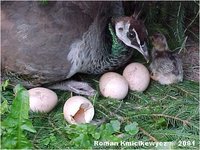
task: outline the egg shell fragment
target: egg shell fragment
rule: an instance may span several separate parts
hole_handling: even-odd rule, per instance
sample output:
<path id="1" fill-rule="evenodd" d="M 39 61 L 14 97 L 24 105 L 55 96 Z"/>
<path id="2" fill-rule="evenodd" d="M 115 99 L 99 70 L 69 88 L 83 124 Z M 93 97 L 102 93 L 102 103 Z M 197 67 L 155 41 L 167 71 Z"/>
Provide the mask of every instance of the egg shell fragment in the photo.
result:
<path id="1" fill-rule="evenodd" d="M 63 110 L 64 116 L 64 117 L 68 123 L 73 124 L 89 123 L 92 120 L 94 116 L 94 108 L 92 104 L 89 100 L 84 97 L 80 96 L 74 96 L 70 98 L 65 102 Z"/>
<path id="2" fill-rule="evenodd" d="M 58 101 L 58 97 L 57 97 L 56 93 L 49 89 L 41 87 L 36 87 L 38 88 L 33 88 L 29 90 L 28 89 L 29 95 L 29 100 L 30 110 L 34 112 L 47 113 L 51 111 L 56 105 Z"/>
<path id="3" fill-rule="evenodd" d="M 142 64 L 140 63 L 132 63 L 127 66 L 126 67 L 123 72 L 123 76 L 125 77 L 128 82 L 130 90 L 135 91 L 141 92 L 145 90 L 148 86 L 150 81 L 150 77 L 148 69 Z"/>
<path id="4" fill-rule="evenodd" d="M 125 98 L 128 93 L 128 83 L 125 78 L 121 75 L 117 73 L 113 72 L 110 72 L 106 73 L 100 78 L 99 85 L 100 90 L 101 94 L 105 97 L 109 97 L 114 99 L 118 99 L 119 100 Z"/>

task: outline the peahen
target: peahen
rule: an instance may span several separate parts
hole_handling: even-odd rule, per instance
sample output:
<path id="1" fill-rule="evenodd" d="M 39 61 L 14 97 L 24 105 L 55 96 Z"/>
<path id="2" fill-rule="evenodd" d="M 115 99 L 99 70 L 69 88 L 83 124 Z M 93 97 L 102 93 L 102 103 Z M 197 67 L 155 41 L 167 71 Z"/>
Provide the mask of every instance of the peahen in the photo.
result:
<path id="1" fill-rule="evenodd" d="M 20 83 L 27 87 L 45 86 L 54 89 L 68 90 L 79 94 L 88 95 L 93 95 L 94 91 L 87 83 L 69 80 L 70 77 L 77 73 L 99 74 L 119 67 L 127 62 L 133 53 L 135 49 L 141 53 L 148 60 L 148 53 L 145 42 L 147 37 L 147 31 L 142 21 L 138 20 L 136 15 L 129 17 L 122 17 L 124 13 L 122 2 L 97 2 L 93 1 L 83 2 L 71 2 L 73 1 L 64 2 L 60 1 L 54 2 L 49 1 L 46 5 L 39 2 L 28 1 L 20 2 L 14 2 L 4 1 L 1 7 L 1 41 L 2 63 L 2 80 L 9 79 L 15 83 Z"/>

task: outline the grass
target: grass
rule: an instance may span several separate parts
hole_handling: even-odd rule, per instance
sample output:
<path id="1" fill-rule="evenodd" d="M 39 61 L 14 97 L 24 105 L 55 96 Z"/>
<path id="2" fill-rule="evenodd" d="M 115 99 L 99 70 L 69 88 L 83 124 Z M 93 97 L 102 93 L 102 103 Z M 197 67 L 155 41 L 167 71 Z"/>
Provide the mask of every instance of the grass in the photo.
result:
<path id="1" fill-rule="evenodd" d="M 123 140 L 128 141 L 143 141 L 166 142 L 175 142 L 177 147 L 180 141 L 195 141 L 195 145 L 189 145 L 178 148 L 189 149 L 198 149 L 199 131 L 199 92 L 199 87 L 198 83 L 190 81 L 185 81 L 181 83 L 168 86 L 164 86 L 152 81 L 147 90 L 143 93 L 139 93 L 130 91 L 126 98 L 121 101 L 103 97 L 99 95 L 90 99 L 95 107 L 95 115 L 94 120 L 105 118 L 105 122 L 116 119 L 123 123 L 133 122 L 133 121 L 138 123 L 139 131 L 134 137 L 130 136 Z M 68 135 L 66 133 L 64 129 L 67 123 L 64 119 L 62 110 L 65 102 L 72 94 L 68 92 L 56 91 L 59 97 L 59 103 L 53 111 L 48 114 L 38 114 L 32 113 L 31 116 L 34 128 L 37 130 L 37 134 L 28 134 L 29 140 L 30 138 L 35 148 L 40 149 L 61 149 L 70 148 Z M 92 80 L 94 86 L 98 87 L 97 80 Z"/>
<path id="2" fill-rule="evenodd" d="M 181 83 L 165 86 L 153 81 L 152 80 L 146 91 L 142 92 L 137 92 L 129 91 L 128 95 L 121 101 L 104 97 L 99 94 L 94 97 L 89 97 L 90 100 L 95 108 L 95 112 L 94 121 L 105 120 L 104 124 L 108 123 L 112 120 L 116 120 L 120 121 L 122 128 L 119 133 L 114 133 L 115 137 L 122 136 L 121 141 L 128 141 L 143 142 L 147 141 L 156 142 L 168 142 L 168 147 L 157 147 L 157 149 L 169 149 L 172 147 L 175 149 L 198 149 L 199 145 L 199 82 L 185 80 Z M 57 90 L 56 92 L 59 98 L 58 104 L 49 114 L 41 114 L 31 113 L 30 118 L 37 133 L 27 133 L 28 139 L 32 142 L 34 149 L 58 149 L 77 148 L 73 143 L 73 139 L 68 138 L 72 135 L 69 131 L 65 131 L 68 124 L 64 119 L 63 112 L 63 106 L 67 99 L 74 95 L 70 92 Z M 77 76 L 80 79 L 89 83 L 100 93 L 99 90 L 98 83 L 100 76 L 90 76 L 81 74 Z M 133 135 L 126 135 L 125 131 L 123 130 L 126 125 L 131 123 L 136 122 L 140 131 Z M 2 92 L 3 97 L 8 100 L 8 104 L 12 105 L 13 94 L 9 89 Z M 136 149 L 139 148 L 151 148 L 153 147 L 137 146 L 130 147 L 128 146 L 121 146 L 125 149 L 132 148 Z M 123 71 L 119 69 L 117 72 L 121 73 Z M 2 121 L 6 116 L 2 115 Z M 113 148 L 112 146 L 107 148 Z M 82 148 L 84 147 L 77 147 Z"/>
<path id="3" fill-rule="evenodd" d="M 104 124 L 108 123 L 112 120 L 119 120 L 123 129 L 119 132 L 113 134 L 117 137 L 120 136 L 122 141 L 149 142 L 168 142 L 166 147 L 157 147 L 157 149 L 175 149 L 198 149 L 199 145 L 199 82 L 185 80 L 181 83 L 166 86 L 162 85 L 152 80 L 146 91 L 140 93 L 131 91 L 130 90 L 125 99 L 121 100 L 121 101 L 104 97 L 99 94 L 94 97 L 89 98 L 95 108 L 95 113 L 94 120 L 105 120 Z M 63 107 L 66 100 L 75 94 L 68 92 L 56 90 L 59 100 L 58 104 L 49 114 L 41 114 L 31 113 L 30 118 L 37 133 L 27 133 L 27 137 L 32 142 L 34 149 L 58 149 L 77 148 L 77 147 L 70 138 L 73 134 L 66 130 L 68 123 L 64 120 L 63 111 Z M 75 77 L 91 84 L 100 94 L 98 84 L 100 76 L 90 76 L 81 74 Z M 140 131 L 133 135 L 126 135 L 125 131 L 123 130 L 126 125 L 131 123 L 136 122 Z M 12 105 L 13 93 L 9 89 L 2 92 L 3 97 L 8 100 L 8 104 Z M 144 148 L 148 149 L 154 147 L 136 146 L 130 147 L 128 146 L 116 147 L 126 149 L 130 148 L 139 149 Z M 116 72 L 122 73 L 122 68 Z M 142 63 L 144 62 L 138 59 L 137 61 Z M 2 115 L 2 121 L 6 116 Z M 1 102 L 5 102 L 3 98 Z M 79 148 L 86 148 L 80 146 Z M 103 146 L 98 148 L 104 148 Z M 112 146 L 107 148 L 113 148 Z"/>

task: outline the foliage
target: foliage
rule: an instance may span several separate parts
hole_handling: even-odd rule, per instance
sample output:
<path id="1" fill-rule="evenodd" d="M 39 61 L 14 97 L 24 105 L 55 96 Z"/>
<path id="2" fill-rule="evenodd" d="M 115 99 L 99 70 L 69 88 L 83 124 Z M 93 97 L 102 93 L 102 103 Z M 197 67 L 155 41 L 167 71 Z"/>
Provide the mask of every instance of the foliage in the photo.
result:
<path id="1" fill-rule="evenodd" d="M 27 139 L 26 134 L 24 134 L 24 131 L 35 132 L 36 132 L 33 127 L 32 124 L 31 120 L 29 120 L 29 114 L 28 116 L 29 110 L 29 99 L 27 90 L 22 87 L 23 86 L 18 85 L 14 88 L 15 98 L 11 107 L 11 109 L 9 113 L 6 118 L 2 121 L 1 132 L 2 141 L 1 142 L 2 148 L 15 149 L 23 149 L 32 148 L 32 146 L 31 142 Z M 8 108 L 7 104 L 8 104 L 6 100 L 5 99 L 1 106 L 1 114 L 5 113 L 6 112 L 6 108 Z M 2 86 L 5 91 L 6 84 L 8 83 L 6 83 Z"/>
<path id="2" fill-rule="evenodd" d="M 28 143 L 25 148 L 31 148 L 30 142 L 26 139 L 31 139 L 34 148 L 39 149 L 55 149 L 78 148 L 154 148 L 152 147 L 137 146 L 129 147 L 118 146 L 108 147 L 98 146 L 94 147 L 94 141 L 106 141 L 108 140 L 112 142 L 121 141 L 132 141 L 137 142 L 141 141 L 145 142 L 168 142 L 167 147 L 158 146 L 157 149 L 179 148 L 188 149 L 194 149 L 198 148 L 199 124 L 199 110 L 198 106 L 199 100 L 199 87 L 197 82 L 187 81 L 180 83 L 167 86 L 164 86 L 152 81 L 150 85 L 146 91 L 142 93 L 132 92 L 130 91 L 127 97 L 121 101 L 103 97 L 99 95 L 90 99 L 95 107 L 95 116 L 94 120 L 105 120 L 105 122 L 99 126 L 91 124 L 73 125 L 68 125 L 64 119 L 62 109 L 66 100 L 71 96 L 69 92 L 56 91 L 59 98 L 59 102 L 56 108 L 48 114 L 39 114 L 31 113 L 27 121 L 27 108 L 21 110 L 21 106 L 16 105 L 16 103 L 27 101 L 26 90 L 20 87 L 11 106 L 10 100 L 13 96 L 8 89 L 2 90 L 2 95 L 4 98 L 0 109 L 7 111 L 2 111 L 3 121 L 1 129 L 2 145 L 3 148 L 8 147 L 6 142 L 11 142 L 12 148 L 16 148 L 17 146 L 23 148 L 24 145 L 16 144 L 16 132 L 19 131 L 19 139 L 21 138 L 20 142 Z M 93 84 L 98 90 L 98 76 L 81 76 L 87 81 Z M 29 127 L 30 120 L 32 120 L 33 125 L 37 132 L 35 133 L 24 131 L 34 131 L 30 125 Z M 183 145 L 179 145 L 180 140 L 191 144 Z M 19 119 L 22 114 L 22 111 L 26 111 L 26 113 L 23 113 L 26 117 Z M 22 104 L 27 106 L 27 102 Z"/>
<path id="3" fill-rule="evenodd" d="M 138 124 L 134 122 L 135 123 L 128 124 L 130 125 L 125 126 L 125 131 L 132 135 L 138 134 L 137 133 L 139 130 L 139 128 L 137 128 Z"/>
<path id="4" fill-rule="evenodd" d="M 121 128 L 121 123 L 117 120 L 111 120 L 109 123 L 103 124 L 99 127 L 95 125 L 90 124 L 72 125 L 66 125 L 65 130 L 67 135 L 70 140 L 69 145 L 71 146 L 69 147 L 80 148 L 98 148 L 98 146 L 95 146 L 94 143 L 96 141 L 101 141 L 120 142 L 120 137 L 116 136 L 122 133 L 120 130 Z M 138 131 L 138 128 L 136 124 L 137 123 L 133 123 L 125 126 L 126 132 L 123 134 L 127 134 L 131 133 L 131 135 L 136 135 Z M 133 124 L 135 124 L 135 126 L 132 126 L 131 130 L 130 127 Z"/>
<path id="5" fill-rule="evenodd" d="M 140 16 L 145 20 L 145 24 L 147 28 L 149 35 L 151 35 L 156 32 L 160 32 L 166 35 L 167 39 L 168 39 L 169 47 L 172 49 L 179 49 L 184 47 L 185 41 L 187 36 L 189 35 L 198 41 L 199 39 L 196 30 L 198 30 L 199 26 L 199 3 L 196 1 L 163 1 L 151 1 L 147 2 L 143 1 L 142 2 L 136 1 L 138 2 L 129 2 L 126 7 L 130 9 L 125 10 L 127 15 L 131 15 L 133 10 L 138 11 L 140 12 Z M 123 2 L 126 3 L 128 2 Z"/>
<path id="6" fill-rule="evenodd" d="M 30 118 L 37 133 L 27 132 L 27 137 L 32 140 L 34 148 L 39 149 L 55 149 L 78 148 L 121 148 L 118 146 L 109 147 L 97 146 L 94 147 L 94 141 L 109 141 L 113 142 L 126 141 L 132 141 L 137 142 L 141 141 L 163 142 L 168 142 L 167 148 L 168 147 L 190 149 L 194 149 L 198 147 L 199 123 L 198 100 L 198 83 L 188 81 L 181 83 L 168 86 L 159 85 L 158 83 L 152 82 L 147 90 L 143 93 L 132 92 L 130 91 L 127 97 L 121 101 L 100 96 L 90 98 L 95 108 L 95 116 L 94 120 L 103 119 L 106 121 L 99 126 L 91 124 L 69 125 L 64 119 L 62 109 L 66 100 L 71 96 L 69 92 L 56 91 L 59 98 L 59 102 L 56 108 L 48 114 L 39 114 L 31 113 Z M 191 145 L 181 146 L 177 145 L 181 141 L 185 141 L 195 143 Z M 127 147 L 120 147 L 122 148 L 151 148 L 142 146 Z M 96 89 L 98 89 L 98 83 L 94 80 L 93 84 L 96 85 Z M 97 76 L 91 78 L 99 80 Z M 159 146 L 163 149 L 166 149 L 166 147 Z M 91 83 L 91 79 L 89 79 Z"/>
<path id="7" fill-rule="evenodd" d="M 181 83 L 168 86 L 163 86 L 156 83 L 152 82 L 150 87 L 143 93 L 130 92 L 127 98 L 122 102 L 115 101 L 110 99 L 104 99 L 99 100 L 98 105 L 99 107 L 98 112 L 105 116 L 105 117 L 109 119 L 114 117 L 124 121 L 124 122 L 131 121 L 136 121 L 140 129 L 140 133 L 138 139 L 144 141 L 148 139 L 154 141 L 170 141 L 177 142 L 182 140 L 196 141 L 196 147 L 198 147 L 199 124 L 198 99 L 199 95 L 198 90 L 198 83 L 194 83 L 189 81 L 185 81 Z"/>

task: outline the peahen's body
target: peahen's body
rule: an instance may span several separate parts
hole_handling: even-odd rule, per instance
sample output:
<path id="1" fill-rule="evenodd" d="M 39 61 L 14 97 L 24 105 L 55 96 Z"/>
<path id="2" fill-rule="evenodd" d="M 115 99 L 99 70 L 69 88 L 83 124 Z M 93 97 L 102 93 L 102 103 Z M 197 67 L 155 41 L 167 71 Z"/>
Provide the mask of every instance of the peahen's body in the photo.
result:
<path id="1" fill-rule="evenodd" d="M 25 84 L 25 86 L 32 87 L 55 83 L 69 78 L 78 72 L 95 74 L 102 73 L 108 70 L 115 69 L 128 61 L 133 51 L 126 47 L 131 47 L 134 41 L 130 39 L 121 39 L 115 35 L 117 31 L 116 23 L 120 21 L 115 22 L 114 27 L 111 26 L 111 17 L 116 17 L 124 15 L 121 2 L 50 2 L 46 5 L 44 5 L 39 2 L 2 2 L 1 17 L 2 28 L 1 29 L 1 34 L 2 68 L 2 73 L 3 79 L 11 79 L 12 82 Z M 144 41 L 146 36 L 144 25 L 136 24 L 138 29 L 133 32 L 141 31 L 141 37 L 142 41 L 137 44 L 139 44 L 138 49 L 142 49 L 145 45 Z M 124 30 L 121 32 L 129 32 L 131 26 L 132 26 L 129 20 L 129 26 L 124 26 Z M 140 38 L 139 33 L 135 38 L 136 44 Z M 147 52 L 140 51 L 143 55 L 147 55 Z"/>

